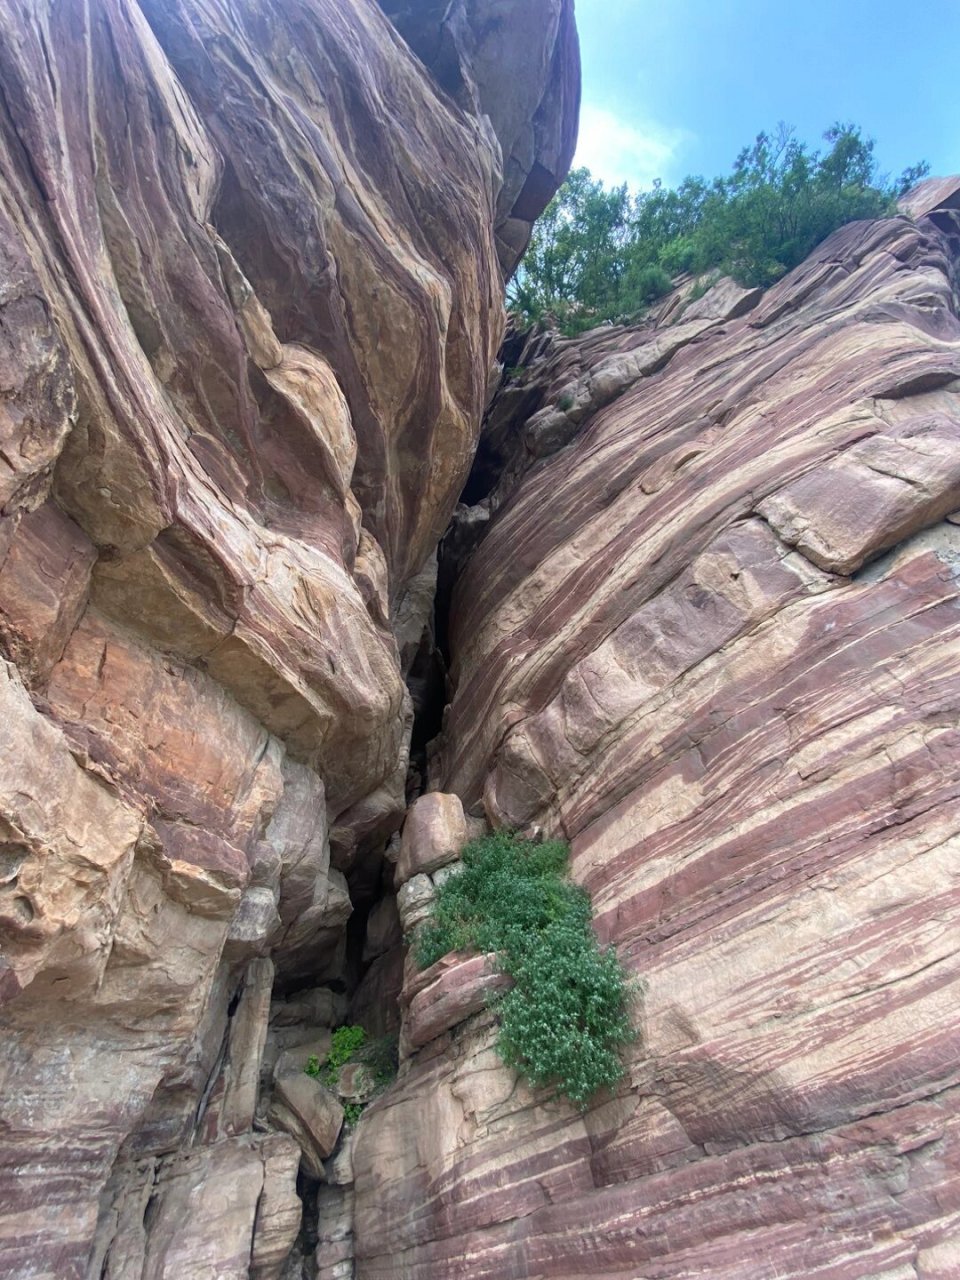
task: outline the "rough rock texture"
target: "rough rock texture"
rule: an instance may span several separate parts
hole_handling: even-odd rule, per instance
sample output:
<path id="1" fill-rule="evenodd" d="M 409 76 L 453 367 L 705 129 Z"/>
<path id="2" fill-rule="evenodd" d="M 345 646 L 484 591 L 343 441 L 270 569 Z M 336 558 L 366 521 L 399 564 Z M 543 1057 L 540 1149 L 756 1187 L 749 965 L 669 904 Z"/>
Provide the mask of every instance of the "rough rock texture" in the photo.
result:
<path id="1" fill-rule="evenodd" d="M 728 288 L 695 309 L 672 299 L 641 329 L 602 329 L 575 341 L 534 340 L 516 363 L 527 366 L 488 420 L 504 472 L 479 511 L 459 520 L 483 537 L 457 584 L 449 633 L 455 690 L 432 783 L 500 824 L 569 837 L 574 876 L 592 892 L 599 930 L 639 980 L 636 1039 L 623 1086 L 581 1115 L 529 1093 L 495 1058 L 490 1014 L 426 1045 L 359 1133 L 354 1155 L 357 1274 L 365 1279 L 505 1276 L 837 1280 L 946 1280 L 960 1272 L 960 885 L 960 355 L 958 183 L 925 186 L 910 218 L 845 227 L 765 296 L 744 298 Z"/>
<path id="2" fill-rule="evenodd" d="M 458 859 L 467 838 L 467 826 L 462 804 L 458 796 L 441 792 L 430 792 L 416 800 L 409 810 L 403 826 L 400 855 L 396 867 L 396 879 L 399 885 L 419 874 L 429 874 Z"/>
<path id="3" fill-rule="evenodd" d="M 542 212 L 568 170 L 574 155 L 580 96 L 580 69 L 573 0 L 442 0 L 379 0 L 381 6 L 447 92 L 473 113 L 486 115 L 499 143 L 503 159 L 504 181 L 498 197 L 496 225 L 500 261 L 506 274 L 511 274 L 527 245 L 533 220 Z"/>
<path id="4" fill-rule="evenodd" d="M 948 1280 L 960 1272 L 958 972 L 960 781 L 960 183 L 933 179 L 910 194 L 906 218 L 845 228 L 766 295 L 724 282 L 696 302 L 679 288 L 644 325 L 566 340 L 511 335 L 503 364 L 517 367 L 490 412 L 466 497 L 438 558 L 437 546 L 473 461 L 503 324 L 502 285 L 573 149 L 578 73 L 571 0 L 100 0 L 0 5 L 0 1274 L 24 1280 L 256 1280 L 498 1278 Z M 417 975 L 398 935 L 422 921 L 463 840 L 485 813 L 493 823 L 570 838 L 575 876 L 593 893 L 600 932 L 639 978 L 636 1039 L 622 1088 L 581 1115 L 524 1088 L 497 1060 L 491 996 L 505 981 L 491 956 L 454 956 Z M 351 1115 L 303 1067 L 329 1052 L 332 1027 L 354 1016 L 376 1036 L 398 1030 L 405 1056 L 396 1084 Z M 429 617 L 435 581 L 453 695 L 437 750 L 411 738 L 411 688 L 426 719 L 436 692 Z M 427 788 L 399 841 L 411 751 Z M 356 1107 L 372 1083 L 354 1066 L 341 1081 Z"/>
<path id="5" fill-rule="evenodd" d="M 297 1159 L 291 1139 L 251 1134 L 258 1089 L 281 1051 L 323 1039 L 333 1012 L 266 1034 L 272 983 L 319 992 L 348 979 L 347 932 L 359 871 L 375 881 L 383 842 L 401 823 L 411 720 L 391 611 L 430 562 L 472 459 L 503 321 L 497 207 L 516 204 L 520 161 L 550 151 L 555 184 L 575 126 L 575 48 L 570 13 L 538 0 L 542 30 L 526 47 L 542 69 L 529 100 L 512 92 L 510 127 L 537 145 L 504 141 L 510 168 L 478 105 L 450 99 L 371 0 L 68 0 L 0 5 L 0 932 L 0 1274 L 68 1280 L 88 1275 L 120 1278 L 279 1274 L 298 1222 L 288 1223 Z M 497 70 L 488 57 L 476 82 L 497 98 Z M 565 105 L 545 134 L 540 114 L 551 100 Z M 400 635 L 417 624 L 408 601 Z"/>

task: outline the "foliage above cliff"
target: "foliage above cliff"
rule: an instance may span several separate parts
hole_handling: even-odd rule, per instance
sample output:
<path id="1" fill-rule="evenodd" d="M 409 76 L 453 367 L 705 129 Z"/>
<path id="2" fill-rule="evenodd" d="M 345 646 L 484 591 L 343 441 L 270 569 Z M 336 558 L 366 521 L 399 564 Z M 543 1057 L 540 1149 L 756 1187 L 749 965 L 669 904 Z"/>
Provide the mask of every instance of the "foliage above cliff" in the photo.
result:
<path id="1" fill-rule="evenodd" d="M 431 920 L 424 927 L 417 946 L 417 961 L 424 968 L 454 950 L 494 951 L 515 985 L 499 999 L 500 1031 L 498 1046 L 502 1058 L 537 1086 L 551 1085 L 582 1109 L 600 1088 L 614 1085 L 624 1074 L 618 1049 L 632 1038 L 624 974 L 613 948 L 601 949 L 591 926 L 591 903 L 585 891 L 564 877 L 569 848 L 559 841 L 535 844 L 501 832 L 470 843 L 463 852 L 463 869 L 441 884 Z"/>
<path id="2" fill-rule="evenodd" d="M 911 167 L 894 182 L 878 173 L 873 144 L 856 125 L 835 125 L 825 133 L 827 151 L 812 151 L 782 124 L 774 135 L 763 133 L 739 155 L 731 175 L 710 181 L 689 176 L 674 190 L 656 183 L 651 191 L 632 196 L 625 185 L 608 190 L 585 169 L 574 170 L 535 227 L 529 249 L 510 291 L 510 304 L 527 323 L 550 315 L 566 333 L 580 332 L 600 322 L 631 317 L 670 288 L 671 277 L 684 272 L 701 273 L 715 269 L 746 285 L 769 285 L 801 261 L 829 234 L 849 221 L 887 216 L 894 212 L 896 198 L 929 171 L 925 163 Z"/>

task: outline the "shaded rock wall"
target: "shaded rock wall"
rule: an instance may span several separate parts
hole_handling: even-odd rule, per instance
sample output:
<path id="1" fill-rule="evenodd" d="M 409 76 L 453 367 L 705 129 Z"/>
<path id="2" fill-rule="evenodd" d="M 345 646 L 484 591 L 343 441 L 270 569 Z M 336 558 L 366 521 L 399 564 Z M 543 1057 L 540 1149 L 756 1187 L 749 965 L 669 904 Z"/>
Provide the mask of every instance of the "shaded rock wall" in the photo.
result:
<path id="1" fill-rule="evenodd" d="M 392 622 L 445 526 L 471 461 L 502 327 L 502 277 L 494 231 L 507 178 L 500 144 L 487 121 L 444 93 L 371 0 L 42 2 L 21 0 L 0 10 L 0 947 L 0 1274 L 22 1277 L 277 1276 L 300 1225 L 297 1144 L 255 1117 L 273 983 L 317 988 L 300 1013 L 313 1035 L 345 1013 L 346 947 L 352 872 L 401 822 L 411 717 Z M 555 8 L 543 0 L 543 72 L 529 109 L 577 80 L 567 15 L 567 66 L 560 65 Z M 300 1035 L 283 1003 L 271 1057 Z M 575 126 L 575 93 L 558 128 L 568 138 Z"/>
<path id="2" fill-rule="evenodd" d="M 425 1046 L 361 1128 L 354 1154 L 359 1277 L 713 1277 L 941 1278 L 957 1275 L 960 1201 L 960 972 L 957 856 L 960 851 L 960 233 L 955 182 L 920 190 L 907 217 L 845 227 L 764 296 L 721 284 L 697 302 L 675 295 L 645 325 L 553 341 L 535 337 L 510 358 L 521 367 L 489 414 L 485 452 L 504 468 L 481 507 L 459 511 L 454 526 L 480 541 L 456 585 L 449 631 L 454 687 L 433 781 L 497 824 L 569 838 L 574 876 L 592 892 L 600 937 L 614 944 L 637 984 L 637 1038 L 623 1086 L 580 1116 L 522 1086 L 497 1060 L 490 1012 L 452 1028 L 445 1012 L 475 978 L 456 959 L 407 982 L 408 1043 Z"/>

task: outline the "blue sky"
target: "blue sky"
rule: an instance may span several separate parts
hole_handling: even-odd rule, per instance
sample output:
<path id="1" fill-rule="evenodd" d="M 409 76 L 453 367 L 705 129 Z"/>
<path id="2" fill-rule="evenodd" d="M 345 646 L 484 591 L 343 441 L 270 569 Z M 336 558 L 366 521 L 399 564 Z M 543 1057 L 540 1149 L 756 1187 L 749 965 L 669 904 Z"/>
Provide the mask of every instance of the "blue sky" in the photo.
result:
<path id="1" fill-rule="evenodd" d="M 690 172 L 712 177 L 729 171 L 738 151 L 762 129 L 773 130 L 780 120 L 795 126 L 800 137 L 815 145 L 833 120 L 856 122 L 875 142 L 881 168 L 894 175 L 921 159 L 929 160 L 934 174 L 960 172 L 960 0 L 763 0 L 575 0 L 583 62 L 583 102 L 577 162 L 608 182 L 647 186 L 655 176 L 672 185 Z"/>

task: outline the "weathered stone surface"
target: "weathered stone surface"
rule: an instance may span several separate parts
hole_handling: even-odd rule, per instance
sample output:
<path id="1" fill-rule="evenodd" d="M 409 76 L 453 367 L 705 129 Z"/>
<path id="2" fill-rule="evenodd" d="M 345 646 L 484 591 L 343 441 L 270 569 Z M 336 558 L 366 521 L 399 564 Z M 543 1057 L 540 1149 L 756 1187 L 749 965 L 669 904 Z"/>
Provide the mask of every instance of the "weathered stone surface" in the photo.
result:
<path id="1" fill-rule="evenodd" d="M 93 6 L 28 1 L 0 8 L 0 536 L 0 1273 L 65 1280 L 85 1278 L 280 1274 L 292 1188 L 272 1197 L 263 1138 L 249 1138 L 257 1089 L 291 1030 L 306 1044 L 318 1029 L 279 1027 L 265 1045 L 271 974 L 283 991 L 347 981 L 351 875 L 403 819 L 411 714 L 390 613 L 433 554 L 470 465 L 503 323 L 497 205 L 508 197 L 499 144 L 486 121 L 446 97 L 373 2 L 296 0 L 292 3 L 106 0 Z M 516 96 L 510 128 L 533 139 L 531 157 L 551 150 L 548 102 L 570 79 L 555 22 L 527 47 L 542 65 L 526 122 Z M 560 130 L 572 142 L 572 110 Z"/>
<path id="2" fill-rule="evenodd" d="M 465 956 L 458 952 L 440 960 L 406 986 L 401 1002 L 404 1007 L 400 1043 L 402 1056 L 407 1056 L 486 1007 L 492 994 L 510 985 L 510 979 L 500 971 L 496 956 L 491 954 Z"/>
<path id="3" fill-rule="evenodd" d="M 462 804 L 458 795 L 439 792 L 431 792 L 418 798 L 409 809 L 401 834 L 401 849 L 396 872 L 397 883 L 402 884 L 418 874 L 428 874 L 458 859 L 467 838 L 467 828 Z"/>
<path id="4" fill-rule="evenodd" d="M 442 86 L 462 107 L 488 120 L 500 144 L 503 171 L 497 206 L 496 225 L 501 266 L 511 275 L 528 243 L 532 221 L 542 212 L 569 169 L 575 149 L 580 97 L 580 63 L 572 0 L 513 0 L 508 10 L 496 0 L 382 0 L 378 2 Z"/>
<path id="5" fill-rule="evenodd" d="M 367 1102 L 376 1090 L 376 1082 L 370 1069 L 364 1063 L 347 1063 L 340 1070 L 337 1078 L 336 1093 L 341 1099 L 359 1102 Z"/>
<path id="6" fill-rule="evenodd" d="M 954 522 L 960 362 L 956 277 L 960 224 L 948 198 L 916 223 L 904 218 L 843 228 L 740 318 L 674 310 L 659 328 L 610 329 L 533 348 L 510 419 L 491 413 L 503 475 L 486 508 L 494 513 L 456 588 L 451 633 L 454 694 L 435 782 L 499 824 L 571 839 L 573 876 L 592 893 L 599 933 L 642 983 L 625 1082 L 582 1115 L 533 1095 L 498 1064 L 483 1019 L 423 1047 L 365 1121 L 355 1147 L 357 1272 L 367 1280 L 472 1275 L 683 1277 L 947 1277 L 954 1268 L 960 1169 L 958 1032 L 960 901 L 955 870 L 960 841 L 960 542 Z M 405 997 L 412 1007 L 427 995 L 410 973 Z"/>
<path id="7" fill-rule="evenodd" d="M 104 1217 L 92 1274 L 115 1280 L 141 1275 L 162 1280 L 208 1280 L 212 1275 L 228 1280 L 276 1280 L 299 1229 L 302 1207 L 295 1188 L 300 1151 L 286 1134 L 237 1138 L 130 1170 Z"/>
<path id="8" fill-rule="evenodd" d="M 276 1074 L 273 1100 L 270 1107 L 269 1118 L 273 1124 L 291 1134 L 300 1146 L 304 1168 L 314 1177 L 321 1178 L 323 1171 L 322 1163 L 334 1151 L 343 1123 L 343 1109 L 334 1093 L 301 1069 Z"/>
<path id="9" fill-rule="evenodd" d="M 420 873 L 404 883 L 399 890 L 397 896 L 397 903 L 400 919 L 404 934 L 409 935 L 429 914 L 436 897 L 436 893 L 429 876 Z"/>
<path id="10" fill-rule="evenodd" d="M 352 918 L 384 885 L 383 849 L 403 817 L 413 690 L 422 709 L 435 695 L 417 664 L 429 626 L 433 556 L 472 459 L 502 327 L 501 286 L 572 153 L 578 70 L 569 0 L 420 4 L 358 0 L 101 0 L 0 7 L 0 1006 L 0 1273 L 53 1280 L 298 1276 L 580 1276 L 946 1280 L 958 1271 L 957 949 L 960 355 L 957 180 L 930 180 L 906 199 L 907 218 L 846 228 L 762 298 L 721 281 L 697 301 L 681 286 L 638 329 L 605 328 L 571 341 L 511 338 L 524 380 L 509 379 L 486 423 L 475 505 L 461 510 L 437 570 L 440 601 L 453 586 L 451 704 L 439 753 L 417 744 L 416 769 L 480 820 L 571 838 L 574 876 L 593 893 L 600 932 L 643 983 L 626 1080 L 581 1117 L 522 1086 L 496 1059 L 490 957 L 454 957 L 403 986 L 405 1060 L 398 1083 L 369 1103 L 349 1153 L 336 1153 L 340 1105 L 301 1069 L 347 1015 L 384 1029 L 404 972 L 390 907 L 373 915 L 366 961 Z M 457 839 L 412 840 L 396 907 L 407 933 L 424 919 Z M 300 1162 L 310 1178 L 332 1177 L 296 1250 Z M 298 1136 L 261 1132 L 273 1088 L 273 1118 Z"/>
<path id="11" fill-rule="evenodd" d="M 315 1263 L 318 1280 L 352 1280 L 355 1275 L 354 1264 L 354 1192 L 349 1186 L 321 1187 L 317 1202 L 318 1222 L 318 1240 L 315 1255 Z"/>

